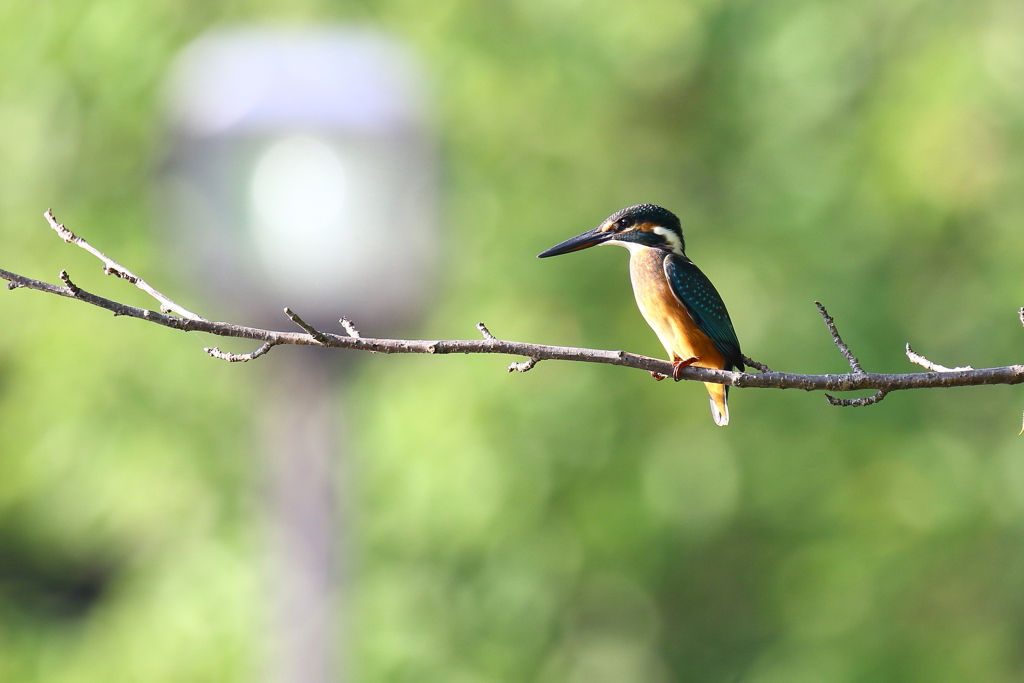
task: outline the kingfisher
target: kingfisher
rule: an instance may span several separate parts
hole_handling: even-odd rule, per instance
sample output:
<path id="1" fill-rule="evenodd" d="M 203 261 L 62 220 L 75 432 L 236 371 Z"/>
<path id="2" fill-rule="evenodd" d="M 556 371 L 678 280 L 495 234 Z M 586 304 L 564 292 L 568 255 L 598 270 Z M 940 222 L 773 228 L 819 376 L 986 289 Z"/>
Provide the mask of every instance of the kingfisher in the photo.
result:
<path id="1" fill-rule="evenodd" d="M 563 242 L 539 254 L 540 259 L 602 245 L 619 245 L 629 250 L 631 281 L 636 301 L 642 315 L 658 337 L 673 364 L 673 377 L 678 382 L 682 368 L 690 366 L 744 371 L 744 363 L 736 333 L 722 298 L 709 279 L 685 254 L 685 244 L 679 219 L 667 209 L 651 204 L 640 204 L 622 209 L 605 219 L 598 227 Z M 725 426 L 729 423 L 728 385 L 705 383 L 709 395 L 712 415 L 716 425 Z M 652 373 L 659 380 L 665 376 Z"/>

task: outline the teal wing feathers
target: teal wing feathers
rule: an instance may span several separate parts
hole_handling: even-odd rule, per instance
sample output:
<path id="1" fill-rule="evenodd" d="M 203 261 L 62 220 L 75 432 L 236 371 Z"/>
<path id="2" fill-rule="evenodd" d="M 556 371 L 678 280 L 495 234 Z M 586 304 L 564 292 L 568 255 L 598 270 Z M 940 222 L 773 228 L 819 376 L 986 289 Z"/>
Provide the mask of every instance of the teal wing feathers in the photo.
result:
<path id="1" fill-rule="evenodd" d="M 685 257 L 670 253 L 664 258 L 664 269 L 673 294 L 684 307 L 698 328 L 711 339 L 717 349 L 726 359 L 728 363 L 742 371 L 744 366 L 739 342 L 723 300 L 711 282 L 698 267 Z"/>

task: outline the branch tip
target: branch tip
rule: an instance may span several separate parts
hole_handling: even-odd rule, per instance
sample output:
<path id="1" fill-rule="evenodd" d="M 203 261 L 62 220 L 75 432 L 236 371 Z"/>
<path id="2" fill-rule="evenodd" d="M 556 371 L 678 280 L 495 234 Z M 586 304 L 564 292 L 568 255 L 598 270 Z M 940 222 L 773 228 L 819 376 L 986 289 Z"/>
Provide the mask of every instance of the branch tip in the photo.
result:
<path id="1" fill-rule="evenodd" d="M 906 355 L 911 362 L 934 372 L 944 373 L 951 372 L 971 371 L 975 369 L 970 366 L 966 366 L 949 368 L 933 362 L 921 355 L 914 352 L 908 342 L 906 345 Z"/>
<path id="2" fill-rule="evenodd" d="M 361 336 L 358 330 L 350 320 L 346 317 L 342 317 L 339 321 L 342 326 L 350 337 L 358 340 Z"/>
<path id="3" fill-rule="evenodd" d="M 81 289 L 72 282 L 66 270 L 62 269 L 59 274 L 60 279 L 76 298 L 81 294 Z"/>
<path id="4" fill-rule="evenodd" d="M 477 329 L 481 332 L 485 340 L 492 341 L 497 341 L 496 337 L 492 334 L 483 322 L 479 322 L 477 325 Z"/>
<path id="5" fill-rule="evenodd" d="M 513 362 L 509 365 L 508 370 L 509 373 L 514 372 L 526 372 L 532 369 L 541 359 L 534 357 L 530 357 L 527 361 L 521 362 Z"/>
<path id="6" fill-rule="evenodd" d="M 835 344 L 842 354 L 849 362 L 853 374 L 858 375 L 866 374 L 862 368 L 858 360 L 852 353 L 839 334 L 833 319 L 828 313 L 824 306 L 819 302 L 815 300 L 815 304 L 823 318 L 831 334 Z"/>
<path id="7" fill-rule="evenodd" d="M 44 212 L 44 216 L 52 229 L 67 243 L 73 242 L 77 239 L 75 235 L 62 224 L 57 221 L 51 209 L 48 209 Z"/>

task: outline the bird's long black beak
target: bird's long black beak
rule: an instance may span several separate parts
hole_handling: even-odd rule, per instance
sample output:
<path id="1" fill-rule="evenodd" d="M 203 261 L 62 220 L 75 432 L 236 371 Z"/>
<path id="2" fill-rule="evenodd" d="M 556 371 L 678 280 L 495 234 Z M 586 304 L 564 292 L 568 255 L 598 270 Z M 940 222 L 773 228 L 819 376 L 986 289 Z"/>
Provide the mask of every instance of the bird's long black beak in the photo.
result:
<path id="1" fill-rule="evenodd" d="M 610 239 L 615 235 L 611 232 L 601 232 L 600 228 L 596 228 L 569 239 L 539 254 L 537 258 L 544 258 L 572 252 L 588 248 L 597 245 Z"/>

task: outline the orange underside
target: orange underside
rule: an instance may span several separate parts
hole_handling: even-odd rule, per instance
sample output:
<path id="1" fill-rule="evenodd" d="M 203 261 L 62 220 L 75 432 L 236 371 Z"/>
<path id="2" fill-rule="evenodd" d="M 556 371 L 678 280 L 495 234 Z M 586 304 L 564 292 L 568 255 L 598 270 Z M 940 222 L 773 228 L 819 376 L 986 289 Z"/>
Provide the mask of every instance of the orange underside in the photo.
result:
<path id="1" fill-rule="evenodd" d="M 670 289 L 663 265 L 663 255 L 654 249 L 643 249 L 633 252 L 630 261 L 630 273 L 637 304 L 644 318 L 656 333 L 671 360 L 684 360 L 694 357 L 700 358 L 692 365 L 700 367 L 723 369 L 726 363 L 725 357 L 716 349 L 711 339 L 700 330 Z M 725 385 L 710 383 L 704 384 L 722 414 L 726 414 Z"/>

